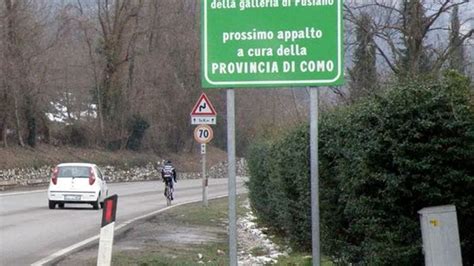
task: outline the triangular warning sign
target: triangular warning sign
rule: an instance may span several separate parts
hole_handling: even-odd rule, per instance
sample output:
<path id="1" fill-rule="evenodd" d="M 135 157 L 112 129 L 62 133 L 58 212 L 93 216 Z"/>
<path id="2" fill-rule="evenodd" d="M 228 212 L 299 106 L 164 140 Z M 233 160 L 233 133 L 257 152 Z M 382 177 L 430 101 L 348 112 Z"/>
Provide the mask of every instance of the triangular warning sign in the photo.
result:
<path id="1" fill-rule="evenodd" d="M 207 97 L 205 93 L 202 93 L 199 99 L 193 108 L 192 113 L 191 111 L 191 116 L 216 116 L 217 113 L 216 113 L 215 109 L 208 98 Z"/>

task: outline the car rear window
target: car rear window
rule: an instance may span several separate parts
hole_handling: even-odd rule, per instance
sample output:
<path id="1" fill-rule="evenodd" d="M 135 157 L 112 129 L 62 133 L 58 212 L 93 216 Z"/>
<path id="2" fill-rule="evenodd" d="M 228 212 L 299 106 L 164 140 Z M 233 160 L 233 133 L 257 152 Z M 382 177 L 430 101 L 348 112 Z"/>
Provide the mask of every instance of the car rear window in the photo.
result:
<path id="1" fill-rule="evenodd" d="M 84 166 L 62 166 L 64 167 L 59 167 L 58 177 L 60 178 L 63 177 L 88 178 L 90 173 L 90 167 Z"/>

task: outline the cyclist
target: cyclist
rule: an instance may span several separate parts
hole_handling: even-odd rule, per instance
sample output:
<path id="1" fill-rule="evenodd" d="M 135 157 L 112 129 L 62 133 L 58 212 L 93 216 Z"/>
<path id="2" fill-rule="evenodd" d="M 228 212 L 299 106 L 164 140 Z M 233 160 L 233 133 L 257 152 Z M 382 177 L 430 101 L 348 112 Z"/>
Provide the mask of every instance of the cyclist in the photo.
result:
<path id="1" fill-rule="evenodd" d="M 174 190 L 173 181 L 174 179 L 174 183 L 177 183 L 176 178 L 176 171 L 171 162 L 172 161 L 167 160 L 161 170 L 161 172 L 162 178 L 164 183 L 165 181 L 165 185 L 169 185 L 171 189 L 171 192 L 175 191 Z M 171 193 L 171 200 L 173 200 L 173 193 Z"/>

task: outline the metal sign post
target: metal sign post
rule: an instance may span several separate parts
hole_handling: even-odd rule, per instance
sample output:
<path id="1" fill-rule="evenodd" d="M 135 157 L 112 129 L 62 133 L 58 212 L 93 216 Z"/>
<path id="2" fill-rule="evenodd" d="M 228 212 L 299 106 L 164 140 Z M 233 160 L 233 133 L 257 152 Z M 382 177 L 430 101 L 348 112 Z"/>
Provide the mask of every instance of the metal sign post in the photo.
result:
<path id="1" fill-rule="evenodd" d="M 320 265 L 320 227 L 319 204 L 319 170 L 318 163 L 319 165 L 318 150 L 318 124 L 319 92 L 317 88 L 310 88 L 310 161 L 311 183 L 311 208 L 312 230 L 312 245 L 313 265 L 318 266 Z"/>
<path id="2" fill-rule="evenodd" d="M 195 128 L 194 132 L 194 136 L 195 140 L 199 143 L 201 143 L 201 148 L 202 176 L 202 180 L 203 178 L 202 184 L 203 204 L 206 208 L 208 206 L 207 193 L 208 184 L 208 180 L 206 176 L 206 143 L 210 142 L 212 140 L 213 136 L 213 131 L 211 127 L 207 125 L 199 125 Z"/>
<path id="3" fill-rule="evenodd" d="M 208 178 L 206 175 L 206 144 L 201 144 L 201 152 L 202 170 L 203 186 L 202 190 L 203 196 L 203 206 L 208 207 Z"/>
<path id="4" fill-rule="evenodd" d="M 235 93 L 233 89 L 227 89 L 227 139 L 228 161 L 228 206 L 229 228 L 229 256 L 230 260 L 229 265 L 233 266 L 237 266 L 237 242 L 236 213 L 236 184 L 235 145 Z"/>

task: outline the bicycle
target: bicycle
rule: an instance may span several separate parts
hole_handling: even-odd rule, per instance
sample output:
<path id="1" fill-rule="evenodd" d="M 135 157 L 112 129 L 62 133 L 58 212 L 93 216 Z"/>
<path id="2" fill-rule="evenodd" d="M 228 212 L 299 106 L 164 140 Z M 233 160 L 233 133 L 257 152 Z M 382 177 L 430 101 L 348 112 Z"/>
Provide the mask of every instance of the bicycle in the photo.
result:
<path id="1" fill-rule="evenodd" d="M 173 199 L 173 189 L 171 187 L 171 182 L 172 182 L 171 178 L 166 178 L 167 180 L 165 182 L 165 189 L 164 194 L 167 201 L 167 206 L 170 206 Z"/>

